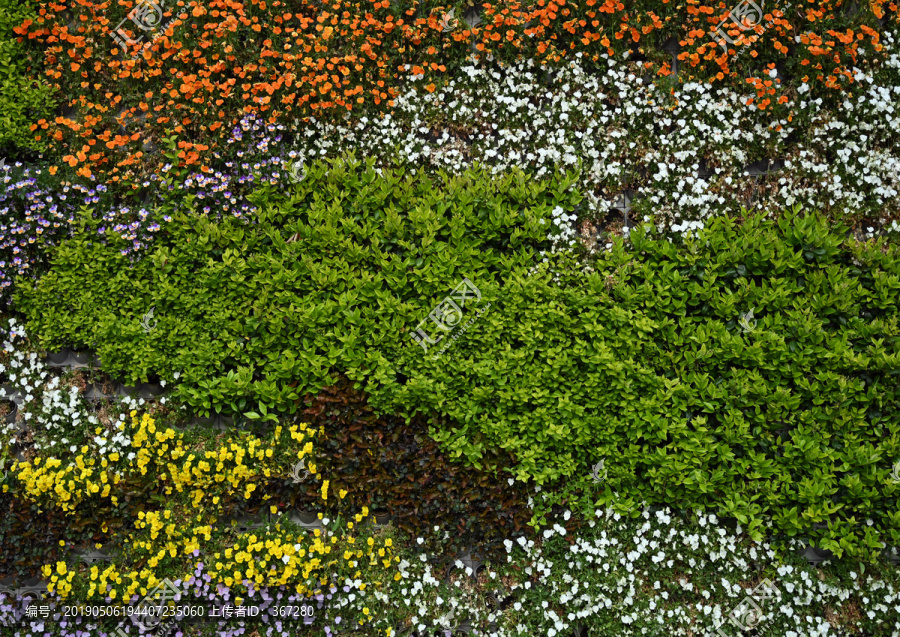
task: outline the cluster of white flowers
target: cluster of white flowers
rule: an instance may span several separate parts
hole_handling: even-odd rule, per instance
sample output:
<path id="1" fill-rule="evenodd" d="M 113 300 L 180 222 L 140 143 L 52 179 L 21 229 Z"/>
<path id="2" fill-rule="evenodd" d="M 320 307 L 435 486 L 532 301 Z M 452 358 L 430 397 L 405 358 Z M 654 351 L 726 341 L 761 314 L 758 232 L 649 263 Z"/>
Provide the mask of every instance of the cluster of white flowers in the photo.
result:
<path id="1" fill-rule="evenodd" d="M 131 440 L 124 432 L 127 413 L 145 404 L 145 399 L 123 396 L 119 404 L 114 433 L 103 435 L 100 420 L 74 384 L 64 389 L 60 370 L 50 369 L 35 351 L 29 351 L 26 332 L 14 319 L 10 319 L 8 330 L 0 329 L 6 335 L 3 344 L 4 354 L 7 358 L 7 365 L 0 364 L 0 373 L 8 377 L 7 395 L 21 396 L 22 403 L 15 422 L 3 424 L 0 430 L 0 447 L 17 444 L 17 431 L 24 425 L 30 436 L 29 444 L 35 451 L 62 452 L 75 452 L 86 443 L 104 455 L 116 452 L 133 459 Z M 160 402 L 165 403 L 167 398 L 161 397 Z"/>
<path id="2" fill-rule="evenodd" d="M 339 126 L 314 120 L 298 133 L 291 156 L 307 161 L 352 150 L 376 157 L 378 169 L 400 162 L 411 173 L 460 172 L 478 163 L 498 173 L 518 166 L 539 179 L 559 170 L 580 171 L 577 184 L 587 199 L 579 217 L 613 228 L 615 219 L 623 220 L 625 191 L 634 198 L 629 220 L 651 222 L 672 235 L 695 231 L 712 215 L 739 214 L 742 208 L 776 211 L 798 203 L 807 208 L 867 218 L 875 231 L 896 229 L 900 185 L 900 159 L 893 141 L 900 130 L 900 108 L 896 104 L 900 90 L 900 60 L 889 32 L 882 36 L 888 60 L 874 71 L 853 70 L 856 84 L 842 104 L 830 108 L 808 91 L 785 91 L 786 105 L 794 114 L 789 121 L 747 102 L 753 95 L 694 81 L 671 86 L 668 82 L 645 83 L 629 62 L 607 58 L 604 72 L 591 71 L 578 59 L 550 75 L 529 60 L 500 70 L 467 65 L 443 88 L 432 94 L 414 83 L 398 97 L 392 111 L 377 118 L 359 117 Z M 783 167 L 767 173 L 747 168 L 760 160 L 783 162 Z M 553 238 L 567 240 L 564 228 L 571 225 L 561 211 Z M 781 82 L 768 74 L 760 80 Z"/>
<path id="3" fill-rule="evenodd" d="M 553 247 L 554 251 L 569 248 L 573 246 L 576 240 L 576 232 L 574 226 L 576 219 L 576 215 L 567 213 L 562 207 L 557 206 L 552 210 L 553 220 Z"/>
<path id="4" fill-rule="evenodd" d="M 706 512 L 652 510 L 648 507 L 636 518 L 623 517 L 609 509 L 600 510 L 576 533 L 562 526 L 573 517 L 568 511 L 532 539 L 505 540 L 506 561 L 486 565 L 477 577 L 458 560 L 451 572 L 435 571 L 435 561 L 425 554 L 398 562 L 399 579 L 376 593 L 356 587 L 336 603 L 341 607 L 374 607 L 379 626 L 392 616 L 394 634 L 429 634 L 458 627 L 469 627 L 492 637 L 572 635 L 580 626 L 593 634 L 639 635 L 658 634 L 693 636 L 740 635 L 748 617 L 742 610 L 759 609 L 763 616 L 749 616 L 764 634 L 804 637 L 810 635 L 878 634 L 895 635 L 900 631 L 900 572 L 889 566 L 814 568 L 795 555 L 781 555 L 768 544 L 750 541 L 739 524 L 731 525 Z"/>

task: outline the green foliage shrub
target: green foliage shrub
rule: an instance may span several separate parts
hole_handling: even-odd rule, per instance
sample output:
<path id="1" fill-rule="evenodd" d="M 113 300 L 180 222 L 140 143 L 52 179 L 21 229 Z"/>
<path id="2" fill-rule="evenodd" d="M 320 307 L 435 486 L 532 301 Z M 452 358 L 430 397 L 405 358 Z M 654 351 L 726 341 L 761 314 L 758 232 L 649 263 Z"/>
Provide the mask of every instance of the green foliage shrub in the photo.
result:
<path id="1" fill-rule="evenodd" d="M 86 210 L 77 221 L 80 230 L 54 252 L 51 272 L 37 282 L 23 281 L 16 305 L 29 319 L 29 331 L 46 347 L 97 346 L 104 370 L 127 381 L 142 381 L 154 374 L 173 381 L 177 372 L 180 396 L 200 413 L 296 410 L 295 400 L 334 382 L 333 369 L 358 382 L 398 343 L 410 341 L 409 332 L 464 276 L 478 281 L 505 280 L 511 271 L 535 265 L 548 242 L 551 211 L 558 206 L 571 211 L 581 196 L 567 190 L 575 177 L 567 176 L 538 184 L 519 171 L 499 179 L 480 169 L 454 179 L 442 174 L 439 183 L 386 170 L 380 177 L 369 162 L 365 168 L 350 158 L 312 167 L 304 180 L 287 193 L 268 185 L 253 196 L 262 211 L 251 223 L 233 217 L 216 221 L 204 215 L 186 214 L 184 201 L 144 259 L 132 264 L 114 239 L 106 247 L 94 241 L 93 229 L 102 224 Z M 152 309 L 153 318 L 144 330 L 141 318 Z"/>
<path id="2" fill-rule="evenodd" d="M 35 17 L 38 3 L 33 0 L 18 0 L 14 2 L 0 0 L 0 148 L 12 150 L 16 148 L 36 150 L 44 150 L 47 146 L 47 140 L 35 140 L 30 128 L 40 117 L 49 115 L 55 105 L 54 91 L 41 76 L 39 64 L 34 61 L 39 60 L 41 53 L 26 40 L 20 43 L 13 29 L 21 25 L 26 18 Z"/>
<path id="3" fill-rule="evenodd" d="M 831 228 L 819 217 L 790 215 L 777 223 L 756 217 L 742 223 L 720 218 L 683 247 L 636 230 L 629 250 L 620 244 L 597 260 L 589 274 L 563 261 L 535 276 L 519 276 L 486 293 L 494 303 L 450 355 L 410 366 L 408 383 L 388 381 L 372 393 L 374 406 L 442 414 L 452 425 L 432 431 L 435 438 L 453 452 L 476 462 L 485 449 L 500 447 L 516 456 L 518 477 L 590 483 L 591 466 L 603 459 L 606 475 L 599 502 L 619 501 L 627 506 L 646 500 L 683 506 L 707 505 L 742 523 L 757 538 L 769 519 L 782 534 L 820 536 L 826 549 L 873 555 L 883 542 L 900 542 L 900 485 L 890 482 L 891 465 L 900 458 L 900 342 L 898 330 L 900 263 L 896 246 L 845 240 L 845 228 Z"/>
<path id="4" fill-rule="evenodd" d="M 760 538 L 770 521 L 778 534 L 820 536 L 823 547 L 869 558 L 885 543 L 900 544 L 900 485 L 890 482 L 891 465 L 900 459 L 898 404 L 900 268 L 896 247 L 879 242 L 858 243 L 817 216 L 787 215 L 782 221 L 718 219 L 683 246 L 635 229 L 630 247 L 620 243 L 585 270 L 570 254 L 556 255 L 541 265 L 552 209 L 570 210 L 580 202 L 568 176 L 545 183 L 529 182 L 519 173 L 496 178 L 482 172 L 439 183 L 357 168 L 316 166 L 304 181 L 285 193 L 268 186 L 254 195 L 263 212 L 253 224 L 179 215 L 148 257 L 130 267 L 115 247 L 90 244 L 90 232 L 81 232 L 57 250 L 52 271 L 36 283 L 23 282 L 15 302 L 28 318 L 28 331 L 46 346 L 97 345 L 105 369 L 131 380 L 181 373 L 179 395 L 197 410 L 296 410 L 299 399 L 347 375 L 381 413 L 433 419 L 432 436 L 446 452 L 476 466 L 497 448 L 515 457 L 518 479 L 591 488 L 590 467 L 603 458 L 606 472 L 597 502 L 635 506 L 641 501 L 716 508 Z M 409 335 L 465 276 L 477 286 L 481 299 L 463 309 L 466 326 L 425 351 Z M 147 334 L 139 320 L 152 306 L 159 324 Z"/>

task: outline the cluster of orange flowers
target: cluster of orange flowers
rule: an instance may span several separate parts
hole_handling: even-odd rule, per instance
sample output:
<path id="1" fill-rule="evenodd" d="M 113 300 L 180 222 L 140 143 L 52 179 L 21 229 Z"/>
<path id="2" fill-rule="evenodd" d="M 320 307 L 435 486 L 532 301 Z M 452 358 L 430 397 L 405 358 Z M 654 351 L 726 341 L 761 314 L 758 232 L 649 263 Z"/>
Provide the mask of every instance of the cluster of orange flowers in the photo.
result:
<path id="1" fill-rule="evenodd" d="M 862 23 L 867 15 L 882 16 L 887 5 L 896 17 L 896 4 L 872 0 L 870 13 L 860 14 L 858 28 L 839 31 L 828 27 L 841 20 L 842 0 L 821 0 L 787 14 L 773 9 L 754 30 L 722 27 L 737 43 L 726 55 L 713 36 L 733 8 L 731 0 L 648 0 L 627 4 L 619 0 L 511 0 L 483 5 L 484 23 L 470 27 L 457 16 L 454 28 L 447 28 L 450 6 L 385 0 L 178 0 L 161 7 L 161 0 L 63 0 L 43 5 L 36 20 L 23 23 L 16 33 L 45 44 L 45 74 L 71 99 L 69 116 L 36 122 L 33 128 L 39 140 L 46 135 L 61 143 L 63 161 L 86 178 L 99 169 L 113 181 L 128 180 L 147 159 L 145 144 L 173 135 L 197 141 L 182 148 L 179 161 L 203 168 L 204 155 L 242 114 L 257 112 L 273 123 L 316 117 L 333 117 L 359 108 L 382 109 L 392 105 L 403 81 L 419 80 L 432 92 L 448 70 L 468 58 L 473 45 L 480 55 L 503 62 L 527 56 L 551 65 L 580 51 L 589 61 L 655 46 L 654 41 L 675 33 L 689 79 L 750 81 L 757 85 L 760 108 L 766 108 L 774 95 L 764 79 L 740 77 L 731 66 L 739 48 L 751 58 L 784 56 L 796 46 L 815 78 L 834 90 L 854 82 L 849 69 L 857 62 L 859 43 L 870 42 L 879 50 L 878 32 Z M 127 18 L 137 9 L 158 12 L 159 30 L 145 34 Z M 644 64 L 661 76 L 671 73 L 663 55 Z M 116 32 L 135 40 L 126 56 L 113 37 Z"/>
<path id="2" fill-rule="evenodd" d="M 16 33 L 46 44 L 46 75 L 70 96 L 79 116 L 39 121 L 32 129 L 62 142 L 65 130 L 72 136 L 64 161 L 88 177 L 92 166 L 102 166 L 115 176 L 143 157 L 142 142 L 173 134 L 213 141 L 217 130 L 240 117 L 239 111 L 262 113 L 273 123 L 332 109 L 347 109 L 370 99 L 376 106 L 397 94 L 387 62 L 396 52 L 431 41 L 440 45 L 441 28 L 435 16 L 406 21 L 390 12 L 388 2 L 339 1 L 323 4 L 317 0 L 291 2 L 252 0 L 247 4 L 231 0 L 177 0 L 177 7 L 161 6 L 154 0 L 141 0 L 160 14 L 161 32 L 144 42 L 137 22 L 115 22 L 115 17 L 132 15 L 138 4 L 130 0 L 119 2 L 124 11 L 108 2 L 66 0 L 42 8 L 36 21 L 26 21 Z M 134 42 L 126 56 L 114 37 L 114 33 Z M 183 159 L 187 163 L 200 163 L 200 152 L 187 152 Z M 445 65 L 429 65 L 429 69 L 446 71 Z M 404 13 L 410 15 L 417 11 L 414 5 Z M 197 144 L 193 151 L 209 149 Z M 428 46 L 436 58 L 437 47 Z"/>

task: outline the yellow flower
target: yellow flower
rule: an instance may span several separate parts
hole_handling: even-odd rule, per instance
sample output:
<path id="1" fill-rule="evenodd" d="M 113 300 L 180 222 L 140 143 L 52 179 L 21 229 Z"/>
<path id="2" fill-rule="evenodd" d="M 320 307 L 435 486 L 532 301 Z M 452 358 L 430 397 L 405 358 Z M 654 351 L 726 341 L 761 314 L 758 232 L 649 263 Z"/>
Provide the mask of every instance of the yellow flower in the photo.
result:
<path id="1" fill-rule="evenodd" d="M 347 491 L 347 490 L 342 489 L 339 491 L 339 495 L 341 499 L 344 499 L 348 492 Z"/>

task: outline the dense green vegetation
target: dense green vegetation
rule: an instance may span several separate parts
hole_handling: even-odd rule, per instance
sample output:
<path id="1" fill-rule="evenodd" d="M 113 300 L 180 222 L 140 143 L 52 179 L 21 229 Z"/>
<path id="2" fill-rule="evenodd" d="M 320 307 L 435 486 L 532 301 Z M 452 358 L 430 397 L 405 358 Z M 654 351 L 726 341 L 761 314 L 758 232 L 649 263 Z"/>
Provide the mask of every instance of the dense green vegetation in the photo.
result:
<path id="1" fill-rule="evenodd" d="M 131 265 L 115 240 L 100 246 L 91 233 L 101 223 L 84 213 L 79 234 L 56 250 L 53 270 L 36 284 L 23 283 L 16 307 L 26 315 L 36 317 L 35 333 L 48 348 L 66 344 L 96 346 L 106 371 L 136 381 L 156 375 L 170 380 L 179 371 L 183 397 L 197 409 L 241 412 L 288 409 L 299 396 L 319 390 L 336 367 L 355 380 L 376 374 L 411 340 L 409 333 L 461 279 L 468 277 L 482 286 L 539 263 L 539 249 L 549 248 L 546 223 L 554 206 L 574 207 L 580 196 L 568 191 L 566 177 L 547 183 L 530 182 L 520 173 L 495 182 L 487 172 L 437 183 L 396 173 L 379 178 L 373 169 L 335 163 L 329 173 L 321 165 L 293 191 L 283 192 L 265 185 L 254 197 L 263 210 L 251 223 L 233 217 L 217 221 L 183 207 L 146 257 Z M 141 327 L 141 319 L 152 307 L 156 328 L 148 332 Z"/>
<path id="2" fill-rule="evenodd" d="M 432 418 L 432 435 L 449 454 L 479 467 L 486 450 L 502 449 L 514 458 L 517 479 L 590 487 L 590 468 L 603 459 L 607 476 L 596 497 L 628 507 L 644 500 L 687 506 L 708 505 L 741 522 L 758 538 L 770 519 L 781 535 L 809 534 L 814 525 L 829 525 L 823 544 L 839 553 L 874 555 L 886 544 L 900 544 L 899 486 L 887 479 L 900 450 L 898 404 L 900 268 L 894 247 L 879 242 L 859 243 L 815 215 L 788 214 L 779 222 L 750 218 L 740 225 L 723 217 L 680 246 L 641 229 L 584 268 L 569 254 L 542 255 L 553 208 L 572 209 L 579 201 L 564 179 L 538 184 L 513 173 L 497 181 L 480 172 L 438 182 L 375 172 L 352 163 L 317 166 L 292 192 L 265 186 L 253 195 L 262 212 L 252 223 L 181 215 L 147 258 L 128 267 L 113 241 L 107 247 L 88 240 L 96 222 L 84 216 L 81 234 L 60 245 L 51 272 L 35 284 L 22 284 L 17 300 L 31 333 L 50 349 L 67 344 L 95 346 L 110 373 L 134 380 L 180 377 L 178 391 L 192 407 L 268 418 L 271 412 L 294 412 L 302 400 L 344 374 L 369 394 L 371 404 L 383 413 Z M 449 297 L 461 302 L 462 318 L 450 315 L 456 330 L 442 332 L 426 317 Z M 425 350 L 410 337 L 419 324 L 438 342 Z M 473 284 L 466 301 L 451 292 L 466 278 Z M 153 307 L 157 324 L 148 332 L 140 318 Z"/>
<path id="3" fill-rule="evenodd" d="M 47 139 L 37 140 L 30 127 L 41 117 L 46 117 L 55 105 L 52 89 L 40 75 L 41 65 L 37 62 L 42 54 L 37 47 L 29 45 L 26 38 L 20 43 L 13 29 L 20 26 L 26 18 L 34 18 L 38 3 L 34 0 L 22 0 L 16 3 L 0 2 L 0 149 L 31 150 L 43 150 L 47 148 Z"/>

